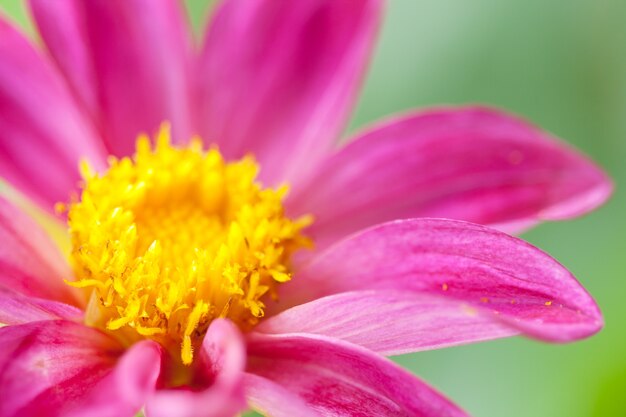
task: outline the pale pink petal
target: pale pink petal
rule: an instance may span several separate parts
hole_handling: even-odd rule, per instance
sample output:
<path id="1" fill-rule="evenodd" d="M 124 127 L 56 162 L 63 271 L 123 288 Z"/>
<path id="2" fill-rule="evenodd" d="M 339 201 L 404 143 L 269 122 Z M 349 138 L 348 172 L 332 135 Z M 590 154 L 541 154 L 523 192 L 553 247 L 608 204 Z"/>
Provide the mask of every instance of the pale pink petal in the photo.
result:
<path id="1" fill-rule="evenodd" d="M 533 126 L 510 115 L 494 109 L 469 107 L 428 110 L 400 117 L 369 129 L 318 167 L 308 180 L 296 186 L 287 204 L 294 213 L 313 213 L 317 219 L 310 231 L 320 245 L 372 225 L 395 219 L 421 217 L 445 217 L 489 225 L 496 225 L 509 231 L 516 231 L 543 220 L 560 220 L 578 216 L 596 208 L 611 195 L 612 184 L 600 168 L 571 147 Z"/>
<path id="2" fill-rule="evenodd" d="M 243 389 L 243 379 L 246 360 L 245 346 L 241 335 L 235 325 L 226 319 L 217 319 L 211 323 L 203 342 L 202 349 L 194 354 L 201 355 L 199 359 L 204 369 L 197 369 L 203 375 L 196 375 L 201 379 L 199 387 L 182 387 L 178 389 L 165 389 L 157 391 L 146 403 L 146 415 L 152 417 L 230 417 L 245 409 L 246 405 Z M 211 385 L 202 388 L 202 381 Z"/>
<path id="3" fill-rule="evenodd" d="M 74 322 L 57 320 L 58 321 L 42 321 L 0 328 L 0 398 L 0 416 L 7 417 L 42 416 L 50 417 L 65 416 L 81 404 L 90 392 L 111 370 L 122 351 L 120 345 L 111 337 L 95 329 Z"/>
<path id="4" fill-rule="evenodd" d="M 103 168 L 105 152 L 99 136 L 92 126 L 52 64 L 32 47 L 23 36 L 0 16 L 0 175 L 49 210 L 59 201 L 68 201 L 71 191 L 75 189 L 79 178 L 78 165 L 80 158 L 86 158 L 96 168 Z"/>
<path id="5" fill-rule="evenodd" d="M 97 85 L 87 39 L 87 34 L 85 24 L 79 4 L 80 0 L 49 1 L 45 0 L 28 0 L 29 6 L 38 30 L 52 59 L 65 76 L 68 83 L 76 95 L 92 117 L 97 121 L 99 115 L 98 106 Z"/>
<path id="6" fill-rule="evenodd" d="M 333 246 L 318 256 L 284 287 L 283 300 L 295 304 L 325 295 L 358 290 L 390 290 L 444 297 L 460 305 L 465 304 L 471 313 L 475 308 L 476 319 L 482 322 L 486 316 L 533 337 L 558 342 L 564 342 L 586 337 L 598 331 L 603 325 L 602 317 L 595 302 L 569 271 L 544 252 L 521 240 L 486 227 L 460 221 L 440 219 L 412 219 L 383 224 L 357 234 Z M 494 326 L 494 337 L 501 336 L 501 326 Z M 451 326 L 459 318 L 454 315 L 450 319 Z M 484 317 L 483 312 L 491 313 Z"/>
<path id="7" fill-rule="evenodd" d="M 72 275 L 71 270 L 59 251 L 45 231 L 23 212 L 0 196 L 0 262 L 0 286 L 28 296 L 44 298 L 80 305 L 79 301 L 71 287 L 64 283 L 62 279 L 71 279 Z"/>
<path id="8" fill-rule="evenodd" d="M 440 417 L 467 416 L 464 412 L 424 383 L 392 362 L 366 349 L 335 339 L 315 335 L 297 334 L 273 335 L 251 334 L 248 343 L 249 366 L 248 372 L 280 386 L 274 398 L 288 398 L 287 393 L 297 397 L 320 416 L 407 416 Z M 281 411 L 282 403 L 254 395 L 250 400 L 252 406 L 270 415 L 285 416 Z M 273 385 L 258 378 L 250 382 L 254 385 L 248 390 L 253 393 L 259 389 L 271 392 Z M 290 408 L 298 404 L 288 399 Z"/>
<path id="9" fill-rule="evenodd" d="M 200 112 L 201 134 L 207 142 L 217 142 L 228 157 L 239 157 L 252 152 L 261 163 L 261 178 L 268 183 L 275 183 L 305 170 L 327 152 L 342 130 L 350 111 L 370 54 L 380 20 L 382 1 L 290 0 L 261 1 L 225 0 L 219 5 L 208 28 L 199 76 L 202 103 Z"/>
<path id="10" fill-rule="evenodd" d="M 26 296 L 7 289 L 0 286 L 0 325 L 10 325 L 21 324 L 36 321 L 60 319 L 74 320 L 78 321 L 82 319 L 83 311 L 73 306 L 60 302 L 44 299 Z"/>
<path id="11" fill-rule="evenodd" d="M 170 121 L 175 141 L 186 141 L 191 137 L 194 106 L 191 102 L 192 47 L 190 36 L 180 2 L 176 0 L 99 0 L 85 1 L 69 0 L 60 11 L 48 1 L 32 0 L 31 4 L 40 30 L 49 50 L 78 94 L 88 103 L 97 96 L 97 120 L 103 131 L 109 151 L 116 155 L 129 155 L 134 151 L 137 135 L 143 132 L 154 133 L 162 122 Z M 67 22 L 66 27 L 59 27 L 62 22 Z"/>
<path id="12" fill-rule="evenodd" d="M 121 357 L 112 372 L 92 389 L 90 394 L 80 406 L 73 410 L 67 417 L 134 417 L 140 410 L 149 396 L 154 392 L 161 369 L 161 362 L 162 348 L 155 342 L 146 340 L 135 344 Z"/>
<path id="13" fill-rule="evenodd" d="M 478 309 L 458 300 L 442 298 L 435 295 L 408 291 L 404 292 L 393 290 L 367 290 L 341 293 L 321 298 L 289 309 L 262 322 L 255 330 L 259 332 L 277 334 L 298 332 L 325 335 L 348 341 L 385 355 L 394 355 L 423 350 L 434 349 L 510 336 L 518 334 L 517 330 L 499 320 L 494 320 L 492 311 L 485 309 Z"/>

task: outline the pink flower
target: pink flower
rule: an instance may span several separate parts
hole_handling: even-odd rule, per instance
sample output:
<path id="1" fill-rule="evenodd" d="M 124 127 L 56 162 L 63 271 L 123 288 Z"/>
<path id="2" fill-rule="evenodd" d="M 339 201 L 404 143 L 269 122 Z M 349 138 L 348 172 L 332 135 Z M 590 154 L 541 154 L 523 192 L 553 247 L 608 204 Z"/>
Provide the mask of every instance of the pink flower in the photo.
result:
<path id="1" fill-rule="evenodd" d="M 70 233 L 56 239 L 71 246 L 67 255 L 24 211 L 0 199 L 0 323 L 0 416 L 133 416 L 143 407 L 147 416 L 232 416 L 249 406 L 273 416 L 360 415 L 461 416 L 465 413 L 418 379 L 382 356 L 425 350 L 521 334 L 549 342 L 566 342 L 589 336 L 602 328 L 602 317 L 593 299 L 565 268 L 539 249 L 487 226 L 514 233 L 544 220 L 561 220 L 584 214 L 604 202 L 611 192 L 610 180 L 584 156 L 528 123 L 496 110 L 476 107 L 436 109 L 409 113 L 368 129 L 342 147 L 334 146 L 353 102 L 379 26 L 382 1 L 292 0 L 259 1 L 225 0 L 216 9 L 198 54 L 176 0 L 119 0 L 67 1 L 29 0 L 45 49 L 37 50 L 5 20 L 0 20 L 0 175 L 50 213 L 56 202 L 68 202 Z M 164 121 L 170 121 L 174 148 L 164 127 L 154 150 L 140 132 L 155 132 Z M 253 183 L 257 164 L 245 155 L 253 154 L 261 169 L 258 179 L 268 187 L 289 183 L 290 193 Z M 81 181 L 77 167 L 80 159 L 88 161 Z M 205 140 L 204 151 L 199 141 L 186 142 L 195 133 Z M 298 251 L 311 240 L 315 249 Z"/>

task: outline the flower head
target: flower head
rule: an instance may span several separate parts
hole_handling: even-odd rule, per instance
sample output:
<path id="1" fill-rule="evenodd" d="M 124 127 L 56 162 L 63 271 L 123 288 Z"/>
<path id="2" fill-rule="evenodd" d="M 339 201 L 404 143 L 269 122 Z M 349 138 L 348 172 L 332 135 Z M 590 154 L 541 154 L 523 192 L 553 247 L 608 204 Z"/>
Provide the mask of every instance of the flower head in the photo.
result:
<path id="1" fill-rule="evenodd" d="M 308 244 L 301 230 L 308 222 L 306 217 L 293 221 L 285 217 L 282 201 L 285 190 L 262 189 L 255 181 L 258 167 L 251 157 L 227 164 L 216 148 L 204 153 L 201 141 L 195 140 L 188 148 L 178 149 L 171 147 L 168 126 L 163 126 L 153 151 L 147 137 L 139 138 L 135 158 L 111 159 L 108 171 L 101 176 L 86 169 L 83 175 L 85 184 L 79 201 L 72 203 L 67 213 L 72 246 L 71 260 L 77 279 L 68 284 L 86 290 L 87 307 L 85 319 L 87 324 L 119 333 L 119 337 L 130 341 L 147 337 L 180 354 L 183 364 L 192 363 L 194 347 L 199 346 L 211 321 L 216 318 L 227 318 L 245 330 L 256 324 L 264 314 L 264 299 L 277 296 L 276 286 L 291 279 L 290 259 L 294 251 Z"/>
<path id="2" fill-rule="evenodd" d="M 7 199 L 0 199 L 0 323 L 0 368 L 0 417 L 24 415 L 134 415 L 142 408 L 147 416 L 232 416 L 250 406 L 270 415 L 396 415 L 461 416 L 466 414 L 438 393 L 382 356 L 523 334 L 546 341 L 570 342 L 597 332 L 603 321 L 593 299 L 566 269 L 544 252 L 489 226 L 515 232 L 544 220 L 567 219 L 589 211 L 607 199 L 612 187 L 606 176 L 580 153 L 520 119 L 487 107 L 443 108 L 413 112 L 373 127 L 339 149 L 332 145 L 346 120 L 379 24 L 382 1 L 284 0 L 261 2 L 225 0 L 217 6 L 200 51 L 195 50 L 175 0 L 96 0 L 87 2 L 30 0 L 30 6 L 47 51 L 37 50 L 4 19 L 0 23 L 0 175 L 51 214 L 58 210 L 52 227 L 70 249 L 65 256 L 33 219 Z"/>

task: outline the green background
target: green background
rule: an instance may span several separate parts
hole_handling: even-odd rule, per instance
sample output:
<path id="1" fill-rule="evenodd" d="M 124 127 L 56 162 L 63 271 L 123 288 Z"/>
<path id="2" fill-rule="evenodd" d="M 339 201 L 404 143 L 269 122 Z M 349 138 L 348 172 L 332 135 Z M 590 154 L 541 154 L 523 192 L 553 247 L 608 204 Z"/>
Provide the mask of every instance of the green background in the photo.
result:
<path id="1" fill-rule="evenodd" d="M 390 0 L 376 55 L 359 104 L 351 124 L 351 129 L 386 115 L 411 108 L 446 103 L 488 103 L 520 114 L 570 142 L 591 156 L 611 174 L 618 186 L 613 199 L 603 208 L 584 218 L 569 222 L 546 224 L 524 235 L 525 239 L 544 249 L 570 268 L 595 297 L 605 314 L 606 326 L 602 332 L 588 340 L 568 345 L 549 345 L 518 338 L 397 357 L 397 361 L 441 390 L 474 415 L 487 417 L 626 416 L 626 291 L 624 241 L 626 222 L 624 211 L 626 195 L 622 191 L 626 176 L 626 0 Z M 199 28 L 209 3 L 205 0 L 191 0 L 189 4 L 193 23 Z M 12 17 L 27 25 L 19 0 L 10 0 L 2 5 Z"/>

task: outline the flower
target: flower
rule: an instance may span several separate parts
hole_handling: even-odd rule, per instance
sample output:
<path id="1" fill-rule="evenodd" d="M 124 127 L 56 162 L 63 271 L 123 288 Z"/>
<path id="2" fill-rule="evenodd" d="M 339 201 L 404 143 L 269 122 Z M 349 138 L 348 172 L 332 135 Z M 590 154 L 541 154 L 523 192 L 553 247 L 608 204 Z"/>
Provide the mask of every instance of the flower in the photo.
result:
<path id="1" fill-rule="evenodd" d="M 478 107 L 442 108 L 412 112 L 368 129 L 341 148 L 332 146 L 344 125 L 379 25 L 382 1 L 282 0 L 259 2 L 224 0 L 214 12 L 200 52 L 196 53 L 176 0 L 106 0 L 57 2 L 29 0 L 46 51 L 36 49 L 4 19 L 0 19 L 0 175 L 50 213 L 55 205 L 67 214 L 68 232 L 49 234 L 20 207 L 0 198 L 0 320 L 1 416 L 132 416 L 143 407 L 147 416 L 232 416 L 249 406 L 273 416 L 354 415 L 461 416 L 465 413 L 418 379 L 382 356 L 523 334 L 544 341 L 565 342 L 589 336 L 602 328 L 602 317 L 593 299 L 566 269 L 544 252 L 489 226 L 514 233 L 544 220 L 560 220 L 586 213 L 601 204 L 611 193 L 610 180 L 584 156 L 524 121 L 497 110 Z M 156 145 L 140 133 L 158 131 Z"/>

